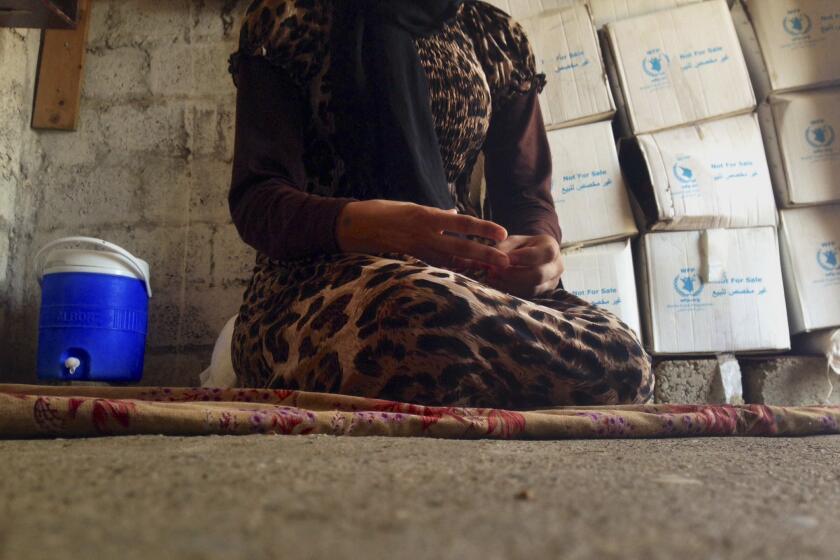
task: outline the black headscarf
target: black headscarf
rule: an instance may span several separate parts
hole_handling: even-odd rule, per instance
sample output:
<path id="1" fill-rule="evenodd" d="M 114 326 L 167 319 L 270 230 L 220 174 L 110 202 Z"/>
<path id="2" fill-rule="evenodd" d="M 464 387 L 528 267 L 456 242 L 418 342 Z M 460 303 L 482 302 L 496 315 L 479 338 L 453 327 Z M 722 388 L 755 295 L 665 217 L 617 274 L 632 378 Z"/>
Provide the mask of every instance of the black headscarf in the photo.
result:
<path id="1" fill-rule="evenodd" d="M 438 31 L 455 14 L 463 0 L 338 0 L 332 50 L 336 87 L 338 146 L 354 186 L 356 196 L 408 201 L 444 209 L 452 208 L 454 204 L 448 185 L 430 106 L 429 83 L 417 51 L 415 39 Z"/>

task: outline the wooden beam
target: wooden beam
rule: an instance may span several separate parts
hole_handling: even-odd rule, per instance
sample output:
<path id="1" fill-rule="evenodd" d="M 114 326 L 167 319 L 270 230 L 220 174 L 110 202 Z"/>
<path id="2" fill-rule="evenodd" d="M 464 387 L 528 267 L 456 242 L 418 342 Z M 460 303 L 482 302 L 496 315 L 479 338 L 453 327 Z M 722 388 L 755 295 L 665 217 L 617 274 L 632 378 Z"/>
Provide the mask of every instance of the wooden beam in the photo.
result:
<path id="1" fill-rule="evenodd" d="M 78 8 L 79 17 L 77 28 L 70 30 L 44 30 L 42 37 L 33 113 L 31 127 L 39 129 L 76 130 L 79 112 L 83 67 L 90 16 L 90 0 L 80 0 Z"/>
<path id="2" fill-rule="evenodd" d="M 0 27 L 47 28 L 71 29 L 75 28 L 78 16 L 78 0 L 0 0 Z"/>

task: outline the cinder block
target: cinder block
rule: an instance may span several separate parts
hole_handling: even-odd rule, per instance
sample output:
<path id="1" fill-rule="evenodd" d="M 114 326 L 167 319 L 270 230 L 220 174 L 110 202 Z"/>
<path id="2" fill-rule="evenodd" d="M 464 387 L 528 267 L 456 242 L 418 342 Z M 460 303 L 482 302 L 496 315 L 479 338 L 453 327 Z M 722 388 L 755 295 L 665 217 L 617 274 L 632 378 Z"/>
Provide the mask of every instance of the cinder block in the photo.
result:
<path id="1" fill-rule="evenodd" d="M 27 127 L 22 109 L 25 102 L 23 83 L 16 75 L 4 83 L 0 82 L 0 139 L 0 188 L 3 192 L 0 196 L 0 216 L 10 219 L 12 215 L 14 206 L 13 199 L 18 187 L 20 171 L 20 162 L 24 132 Z M 0 68 L 4 68 L 6 59 L 0 49 Z"/>
<path id="2" fill-rule="evenodd" d="M 27 75 L 27 63 L 32 57 L 32 42 L 33 38 L 37 39 L 40 35 L 40 31 L 29 29 L 0 28 L 0 59 L 4 71 L 0 77 L 0 89 L 2 89 L 2 83 L 20 79 Z M 37 45 L 34 50 L 37 52 Z"/>
<path id="3" fill-rule="evenodd" d="M 213 347 L 208 346 L 184 348 L 174 351 L 147 351 L 145 358 L 143 377 L 140 384 L 147 386 L 170 386 L 174 387 L 181 386 L 191 387 L 200 385 L 198 374 L 209 366 Z"/>
<path id="4" fill-rule="evenodd" d="M 214 284 L 224 287 L 242 287 L 246 285 L 251 276 L 255 262 L 256 251 L 245 243 L 240 237 L 235 227 L 231 222 L 217 227 L 213 237 L 213 278 Z"/>
<path id="5" fill-rule="evenodd" d="M 185 344 L 197 345 L 204 344 L 210 345 L 214 344 L 221 330 L 230 318 L 239 312 L 244 291 L 244 287 L 234 286 L 232 287 L 217 287 L 206 289 L 193 290 L 188 293 L 184 315 L 183 339 Z"/>
<path id="6" fill-rule="evenodd" d="M 151 226 L 142 224 L 134 226 L 103 226 L 89 230 L 95 235 L 118 244 L 149 263 L 153 290 L 162 294 L 180 290 L 184 279 L 190 280 L 190 275 L 205 279 L 210 276 L 210 233 L 185 226 Z M 187 245 L 189 239 L 195 248 L 204 245 L 205 249 L 188 252 Z"/>
<path id="7" fill-rule="evenodd" d="M 236 48 L 236 44 L 228 41 L 205 44 L 193 44 L 163 45 L 150 49 L 150 65 L 151 87 L 153 94 L 162 96 L 221 97 L 226 98 L 228 103 L 232 103 L 235 96 L 235 89 L 228 70 L 228 57 Z"/>
<path id="8" fill-rule="evenodd" d="M 153 94 L 163 96 L 188 95 L 194 92 L 194 46 L 190 44 L 179 44 L 175 45 L 162 45 L 149 50 L 151 90 Z"/>
<path id="9" fill-rule="evenodd" d="M 105 40 L 109 46 L 172 44 L 187 42 L 190 24 L 190 9 L 188 0 L 117 0 L 111 3 L 111 11 L 107 22 L 110 29 Z M 95 5 L 92 14 L 97 9 Z"/>
<path id="10" fill-rule="evenodd" d="M 147 348 L 153 350 L 162 348 L 170 350 L 174 349 L 181 345 L 181 320 L 183 315 L 185 291 L 182 287 L 172 285 L 162 288 L 155 289 L 152 297 L 149 302 L 149 310 L 147 340 Z"/>
<path id="11" fill-rule="evenodd" d="M 38 138 L 47 165 L 54 166 L 75 166 L 95 163 L 97 159 L 97 151 L 106 151 L 111 149 L 103 137 L 100 116 L 101 109 L 90 103 L 81 103 L 78 126 L 77 130 L 69 134 L 64 131 L 38 131 Z"/>
<path id="12" fill-rule="evenodd" d="M 141 184 L 140 190 L 143 201 L 141 208 L 143 218 L 152 224 L 171 225 L 186 225 L 190 219 L 188 206 L 193 190 L 192 163 L 186 158 L 171 158 L 162 156 L 146 155 L 139 163 L 135 170 Z"/>
<path id="13" fill-rule="evenodd" d="M 107 40 L 111 32 L 112 8 L 113 0 L 97 0 L 92 3 L 87 41 L 88 49 L 93 49 L 107 46 Z"/>
<path id="14" fill-rule="evenodd" d="M 228 69 L 228 60 L 230 55 L 235 52 L 238 46 L 237 42 L 231 41 L 195 45 L 192 53 L 194 64 L 194 90 L 196 94 L 226 97 L 230 108 L 233 104 L 236 92 L 234 84 Z"/>
<path id="15" fill-rule="evenodd" d="M 194 43 L 205 41 L 218 41 L 222 39 L 236 39 L 238 36 L 242 18 L 251 0 L 237 0 L 233 3 L 229 0 L 192 0 L 191 7 L 191 19 L 193 23 L 190 30 L 190 40 Z"/>
<path id="16" fill-rule="evenodd" d="M 36 215 L 37 228 L 47 231 L 63 228 L 71 229 L 76 226 L 81 229 L 104 224 L 120 224 L 124 225 L 138 223 L 140 216 L 139 208 L 142 201 L 138 199 L 140 182 L 139 178 L 117 158 L 99 165 L 69 166 L 53 166 L 50 170 L 39 177 L 38 188 L 42 190 L 41 206 Z"/>
<path id="17" fill-rule="evenodd" d="M 185 264 L 186 284 L 197 287 L 212 285 L 212 261 L 213 257 L 212 246 L 214 227 L 204 224 L 190 224 L 186 238 L 186 260 Z"/>
<path id="18" fill-rule="evenodd" d="M 840 404 L 840 376 L 828 371 L 826 358 L 817 356 L 782 356 L 765 359 L 741 359 L 744 379 L 745 399 L 750 403 L 789 406 L 799 406 L 819 404 Z"/>
<path id="19" fill-rule="evenodd" d="M 37 329 L 40 292 L 34 279 L 28 279 L 25 291 L 20 285 L 12 287 L 13 297 L 7 302 L 2 314 L 6 324 L 6 330 L 3 334 L 3 341 L 0 345 L 0 355 L 3 365 L 0 369 L 0 382 L 35 383 L 35 361 L 37 353 Z"/>
<path id="20" fill-rule="evenodd" d="M 9 260 L 9 240 L 10 232 L 5 228 L 0 228 L 0 287 L 4 287 L 6 283 Z"/>
<path id="21" fill-rule="evenodd" d="M 19 145 L 20 137 L 18 133 L 20 129 L 26 123 L 26 119 L 22 105 L 25 96 L 25 73 L 20 75 L 10 76 L 0 81 L 0 113 L 4 118 L 4 126 L 0 131 L 1 137 L 8 141 L 10 147 Z M 5 63 L 5 59 L 0 58 L 0 63 Z"/>
<path id="22" fill-rule="evenodd" d="M 237 313 L 240 306 L 244 289 L 239 287 L 225 288 L 220 287 L 192 286 L 183 290 L 173 289 L 162 291 L 150 301 L 150 321 L 148 339 L 148 346 L 153 349 L 200 345 L 212 345 L 226 322 Z"/>
<path id="23" fill-rule="evenodd" d="M 171 103 L 157 103 L 147 106 L 135 104 L 115 104 L 104 109 L 101 114 L 101 128 L 100 132 L 107 147 L 110 151 L 124 154 L 128 152 L 145 152 L 184 158 L 188 152 L 188 138 L 185 117 L 185 106 L 183 102 L 173 102 Z"/>
<path id="24" fill-rule="evenodd" d="M 221 160 L 228 162 L 232 161 L 233 153 L 235 126 L 235 104 L 231 101 L 218 103 L 198 102 L 193 106 L 187 116 L 187 127 L 191 132 L 191 140 L 190 144 L 193 154 L 197 156 L 213 156 Z"/>
<path id="25" fill-rule="evenodd" d="M 149 64 L 146 54 L 142 49 L 131 47 L 109 48 L 105 47 L 101 48 L 89 49 L 85 61 L 84 76 L 82 94 L 84 99 L 108 99 L 141 98 L 148 96 L 150 92 L 149 79 Z"/>
<path id="26" fill-rule="evenodd" d="M 716 404 L 743 404 L 740 375 L 734 357 L 723 357 L 719 359 L 687 360 L 671 360 L 659 362 L 655 367 L 655 402 L 660 403 L 691 404 L 705 403 Z"/>
<path id="27" fill-rule="evenodd" d="M 0 172 L 0 223 L 10 223 L 13 219 L 15 209 L 15 205 L 17 186 L 18 182 L 16 177 L 14 177 L 10 171 L 8 177 L 4 177 L 2 172 Z M 0 156 L 0 164 L 4 161 L 3 156 Z"/>
<path id="28" fill-rule="evenodd" d="M 192 177 L 192 186 L 190 190 L 189 215 L 191 221 L 200 221 L 214 223 L 228 223 L 231 219 L 228 203 L 228 194 L 231 182 L 232 164 L 212 157 L 196 157 L 191 161 Z"/>

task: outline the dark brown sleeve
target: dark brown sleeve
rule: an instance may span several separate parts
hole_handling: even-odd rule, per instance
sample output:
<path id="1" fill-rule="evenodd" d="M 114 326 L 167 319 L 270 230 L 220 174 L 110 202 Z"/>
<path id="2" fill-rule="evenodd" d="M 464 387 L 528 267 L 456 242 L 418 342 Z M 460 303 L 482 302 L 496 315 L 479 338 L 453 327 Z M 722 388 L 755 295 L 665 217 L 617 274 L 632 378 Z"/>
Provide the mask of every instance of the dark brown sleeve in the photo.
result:
<path id="1" fill-rule="evenodd" d="M 306 101 L 286 73 L 259 57 L 242 57 L 238 62 L 236 73 L 237 103 L 234 159 L 229 204 L 234 224 L 245 242 L 274 259 L 285 260 L 338 251 L 335 235 L 335 222 L 342 209 L 351 199 L 324 197 L 303 192 L 306 176 L 303 161 L 303 132 L 307 110 Z"/>
<path id="2" fill-rule="evenodd" d="M 561 230 L 551 193 L 551 179 L 552 167 L 550 150 L 538 100 L 538 88 L 533 88 L 528 92 L 522 93 L 507 101 L 492 117 L 484 149 L 485 157 L 485 178 L 492 219 L 506 228 L 511 235 L 528 235 L 549 234 L 561 242 Z"/>

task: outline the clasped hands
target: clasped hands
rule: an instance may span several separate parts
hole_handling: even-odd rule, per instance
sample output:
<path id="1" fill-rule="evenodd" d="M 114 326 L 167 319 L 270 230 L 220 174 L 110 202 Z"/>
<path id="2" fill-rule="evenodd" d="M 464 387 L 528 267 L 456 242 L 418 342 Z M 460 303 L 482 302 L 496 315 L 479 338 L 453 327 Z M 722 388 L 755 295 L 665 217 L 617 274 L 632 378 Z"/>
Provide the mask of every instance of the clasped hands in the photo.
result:
<path id="1" fill-rule="evenodd" d="M 456 270 L 487 269 L 487 283 L 494 288 L 525 298 L 538 296 L 557 288 L 563 269 L 559 243 L 550 235 L 508 235 L 506 229 L 495 223 L 470 216 L 460 215 L 454 210 L 443 210 L 411 203 L 385 200 L 352 201 L 342 209 L 336 224 L 336 237 L 339 248 L 342 252 L 380 253 L 395 252 L 412 255 L 436 266 Z M 481 237 L 494 241 L 497 245 L 491 246 L 451 234 Z"/>

